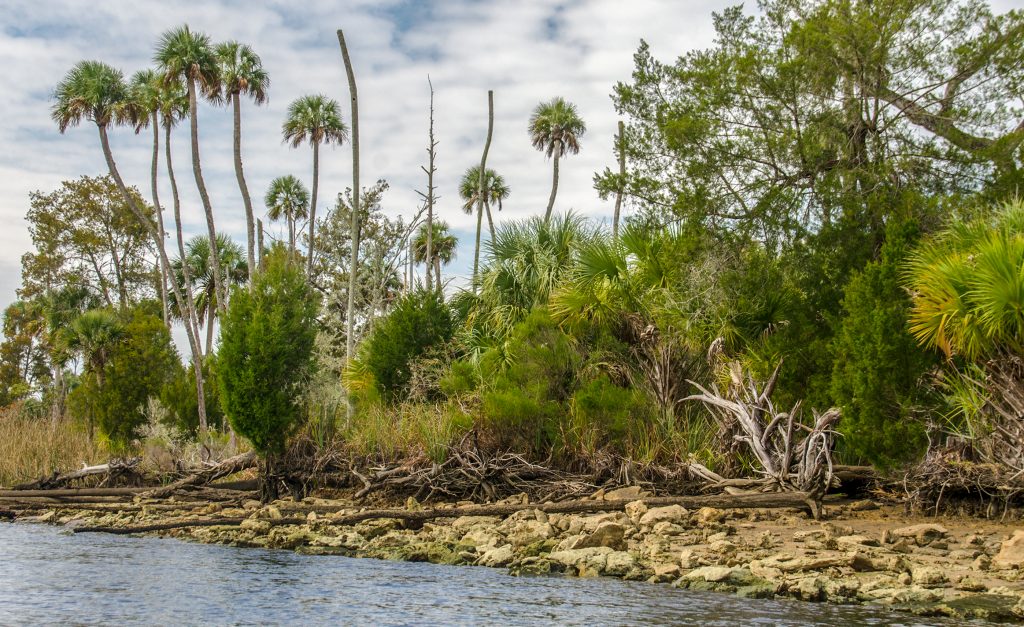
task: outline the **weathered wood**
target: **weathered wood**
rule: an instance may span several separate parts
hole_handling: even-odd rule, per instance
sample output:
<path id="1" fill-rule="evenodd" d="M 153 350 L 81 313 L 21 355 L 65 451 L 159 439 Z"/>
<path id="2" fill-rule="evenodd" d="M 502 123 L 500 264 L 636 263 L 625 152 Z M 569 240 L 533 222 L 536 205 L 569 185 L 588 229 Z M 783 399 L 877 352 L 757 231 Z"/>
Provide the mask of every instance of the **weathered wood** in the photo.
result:
<path id="1" fill-rule="evenodd" d="M 337 526 L 348 526 L 371 519 L 393 519 L 418 522 L 442 518 L 455 518 L 465 516 L 507 516 L 523 510 L 537 510 L 547 513 L 592 513 L 624 510 L 627 505 L 635 500 L 584 500 L 555 503 L 493 504 L 417 510 L 397 509 L 371 509 L 322 520 L 322 524 Z M 821 512 L 820 504 L 813 499 L 811 494 L 804 492 L 781 492 L 760 494 L 652 497 L 641 499 L 648 507 L 679 505 L 686 508 L 712 507 L 724 509 L 750 509 L 791 508 L 808 509 L 817 519 Z M 129 534 L 157 532 L 189 527 L 239 526 L 246 518 L 184 519 L 157 524 L 125 527 L 81 527 L 73 529 L 77 533 L 98 532 L 124 535 Z M 272 525 L 304 524 L 308 521 L 304 516 L 265 520 Z"/>
<path id="2" fill-rule="evenodd" d="M 93 497 L 133 495 L 144 493 L 152 488 L 125 487 L 121 488 L 74 488 L 31 490 L 0 490 L 0 498 L 7 497 L 19 498 L 26 497 L 62 497 L 89 496 Z"/>
<path id="3" fill-rule="evenodd" d="M 214 466 L 199 471 L 167 486 L 149 491 L 144 496 L 150 498 L 161 498 L 166 497 L 186 488 L 208 484 L 215 480 L 256 466 L 258 459 L 254 452 L 248 452 L 227 459 Z"/>
<path id="4" fill-rule="evenodd" d="M 133 473 L 135 469 L 141 462 L 141 456 L 125 459 L 114 459 L 105 464 L 90 466 L 83 465 L 81 469 L 75 471 L 64 473 L 55 472 L 51 475 L 29 483 L 14 486 L 14 490 L 31 490 L 59 488 L 73 481 L 91 476 L 102 475 L 116 476 L 128 473 Z"/>

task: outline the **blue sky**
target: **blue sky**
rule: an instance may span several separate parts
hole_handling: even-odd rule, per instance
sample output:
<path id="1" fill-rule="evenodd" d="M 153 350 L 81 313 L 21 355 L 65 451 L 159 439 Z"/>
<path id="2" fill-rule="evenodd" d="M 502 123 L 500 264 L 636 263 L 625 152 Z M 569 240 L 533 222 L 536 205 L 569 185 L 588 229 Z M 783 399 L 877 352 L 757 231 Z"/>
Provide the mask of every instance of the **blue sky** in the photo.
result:
<path id="1" fill-rule="evenodd" d="M 390 214 L 410 216 L 420 202 L 415 191 L 424 187 L 429 73 L 436 91 L 440 214 L 462 239 L 458 258 L 448 272 L 465 276 L 472 259 L 473 219 L 460 211 L 455 185 L 463 171 L 478 160 L 486 131 L 486 91 L 495 90 L 495 133 L 488 164 L 503 174 L 513 191 L 498 221 L 521 218 L 544 210 L 550 189 L 550 163 L 530 145 L 525 125 L 535 104 L 559 94 L 577 104 L 588 126 L 581 153 L 564 161 L 556 208 L 606 218 L 613 208 L 594 193 L 591 176 L 614 162 L 612 147 L 617 118 L 608 95 L 616 81 L 630 79 L 633 52 L 644 37 L 658 58 L 670 60 L 692 48 L 708 47 L 713 39 L 712 12 L 736 3 L 717 0 L 577 0 L 568 2 L 451 0 L 443 2 L 340 0 L 302 2 L 180 1 L 147 2 L 114 0 L 84 5 L 73 0 L 5 0 L 0 32 L 0 146 L 0 308 L 12 301 L 20 281 L 20 256 L 31 248 L 24 217 L 30 191 L 55 189 L 62 180 L 105 172 L 94 129 L 84 126 L 60 135 L 48 116 L 53 86 L 75 62 L 85 58 L 104 60 L 128 74 L 152 65 L 153 46 L 163 30 L 185 23 L 218 41 L 236 39 L 251 44 L 260 55 L 271 76 L 270 101 L 262 107 L 243 104 L 243 158 L 253 199 L 261 198 L 270 180 L 283 173 L 311 179 L 311 150 L 289 148 L 281 142 L 280 125 L 289 102 L 306 93 L 323 93 L 340 101 L 348 120 L 347 87 L 335 31 L 345 29 L 359 85 L 363 182 L 384 178 L 392 185 L 383 205 Z M 233 171 L 229 110 L 202 104 L 199 115 L 202 162 L 219 227 L 241 241 L 245 220 Z M 149 138 L 119 128 L 113 135 L 113 148 L 124 177 L 148 196 Z M 351 150 L 347 146 L 321 151 L 320 216 L 351 181 Z M 190 171 L 187 133 L 176 134 L 175 154 L 187 232 L 206 230 Z M 996 11 L 1021 5 L 1021 0 L 994 2 Z"/>

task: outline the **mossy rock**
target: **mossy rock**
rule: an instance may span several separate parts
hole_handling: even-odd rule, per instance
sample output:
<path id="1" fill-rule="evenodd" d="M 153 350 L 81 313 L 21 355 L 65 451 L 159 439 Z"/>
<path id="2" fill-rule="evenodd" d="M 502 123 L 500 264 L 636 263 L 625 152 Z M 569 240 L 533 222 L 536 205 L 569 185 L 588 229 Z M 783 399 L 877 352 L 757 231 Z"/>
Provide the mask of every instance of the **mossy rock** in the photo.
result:
<path id="1" fill-rule="evenodd" d="M 523 558 L 537 557 L 551 553 L 558 546 L 558 541 L 554 539 L 546 539 L 537 541 L 528 545 L 519 551 L 519 555 Z"/>
<path id="2" fill-rule="evenodd" d="M 996 594 L 977 594 L 912 609 L 914 613 L 920 616 L 942 616 L 959 619 L 979 619 L 993 621 L 1019 621 L 1021 617 L 1017 616 L 1013 609 L 1019 598 L 1013 596 Z"/>

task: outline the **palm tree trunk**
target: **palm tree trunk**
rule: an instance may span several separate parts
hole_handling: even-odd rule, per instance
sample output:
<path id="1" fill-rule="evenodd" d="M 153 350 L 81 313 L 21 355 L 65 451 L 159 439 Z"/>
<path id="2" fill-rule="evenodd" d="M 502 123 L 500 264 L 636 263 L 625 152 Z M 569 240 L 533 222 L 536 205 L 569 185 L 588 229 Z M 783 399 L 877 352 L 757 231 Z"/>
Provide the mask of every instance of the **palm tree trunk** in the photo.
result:
<path id="1" fill-rule="evenodd" d="M 296 248 L 295 233 L 295 224 L 294 219 L 289 215 L 287 219 L 288 224 L 289 238 L 289 258 L 292 258 L 294 256 Z"/>
<path id="2" fill-rule="evenodd" d="M 153 137 L 153 149 L 151 171 L 151 184 L 153 200 L 158 222 L 158 227 L 161 239 L 165 237 L 165 231 L 162 213 L 162 207 L 159 200 L 158 189 L 159 130 L 159 115 L 155 109 L 152 115 Z M 170 329 L 170 319 L 168 303 L 167 284 L 169 278 L 161 263 L 159 267 L 160 275 L 160 285 L 162 312 L 164 324 Z"/>
<path id="3" fill-rule="evenodd" d="M 545 222 L 551 221 L 550 220 L 557 192 L 558 182 L 560 147 L 559 145 L 554 152 L 552 188 L 545 216 Z"/>
<path id="4" fill-rule="evenodd" d="M 132 212 L 154 240 L 156 244 L 161 263 L 166 273 L 170 275 L 171 265 L 167 256 L 163 239 L 157 232 L 155 226 L 136 204 L 133 198 L 129 193 L 118 171 L 112 155 L 105 125 L 98 125 L 101 145 L 110 174 Z M 195 335 L 186 324 L 186 330 L 192 350 L 194 355 L 201 352 Z M 200 420 L 201 437 L 205 440 L 206 434 L 206 423 L 205 408 L 201 403 L 199 412 Z M 176 280 L 170 283 L 179 302 L 183 302 L 183 297 Z M 102 378 L 102 372 L 98 375 Z"/>
<path id="5" fill-rule="evenodd" d="M 482 203 L 478 206 L 475 245 L 473 271 L 473 293 L 476 294 L 478 289 L 478 277 L 480 252 L 481 236 L 483 213 Z"/>
<path id="6" fill-rule="evenodd" d="M 207 358 L 212 354 L 213 334 L 213 330 L 215 315 L 215 309 L 212 304 L 207 306 L 206 337 L 206 350 L 205 354 Z"/>
<path id="7" fill-rule="evenodd" d="M 489 201 L 485 199 L 484 206 L 488 222 L 489 229 L 490 235 L 490 241 L 494 242 L 495 236 L 495 228 L 494 223 L 490 209 Z"/>
<path id="8" fill-rule="evenodd" d="M 353 197 L 350 232 L 351 246 L 346 326 L 346 365 L 350 365 L 354 350 L 354 326 L 356 279 L 358 264 L 359 226 L 359 196 L 360 192 L 359 175 L 359 137 L 357 88 L 352 64 L 342 30 L 338 29 L 337 34 L 345 67 L 350 90 L 352 125 L 353 181 Z M 353 410 L 351 401 L 347 405 L 347 419 L 351 421 Z"/>
<path id="9" fill-rule="evenodd" d="M 434 269 L 434 274 L 436 282 L 437 288 L 439 291 L 442 289 L 441 272 L 441 266 L 440 257 L 438 256 L 433 259 Z"/>
<path id="10" fill-rule="evenodd" d="M 218 305 L 222 312 L 226 309 L 227 295 L 221 276 L 221 269 L 219 253 L 217 245 L 216 232 L 212 207 L 201 170 L 198 134 L 197 106 L 195 81 L 189 78 L 187 82 L 189 102 L 192 157 L 193 173 L 202 202 L 206 217 L 215 288 L 220 297 L 217 299 Z"/>
<path id="11" fill-rule="evenodd" d="M 241 156 L 240 135 L 240 95 L 236 91 L 232 96 L 234 124 L 233 129 L 234 161 L 236 177 L 241 193 L 246 214 L 247 236 L 247 253 L 248 273 L 249 277 L 254 276 L 256 267 L 255 250 L 254 214 L 251 199 L 244 176 Z M 250 287 L 252 286 L 250 278 Z"/>
<path id="12" fill-rule="evenodd" d="M 624 134 L 625 130 L 623 120 L 618 120 L 618 135 L 617 140 L 619 171 L 619 187 L 616 194 L 616 199 L 613 220 L 613 239 L 618 239 L 618 233 L 621 207 L 623 198 L 625 185 L 625 143 Z"/>
<path id="13" fill-rule="evenodd" d="M 319 142 L 313 141 L 313 178 L 309 216 L 309 240 L 307 250 L 307 276 L 308 280 L 312 281 L 314 252 L 315 248 L 314 243 L 315 215 L 316 211 L 318 188 L 319 162 Z"/>
<path id="14" fill-rule="evenodd" d="M 177 245 L 180 259 L 182 260 L 182 270 L 184 282 L 184 299 L 175 279 L 170 283 L 174 289 L 180 312 L 189 338 L 193 361 L 197 395 L 197 410 L 199 421 L 201 438 L 204 439 L 208 427 L 205 398 L 205 383 L 203 377 L 203 354 L 198 342 L 198 318 L 192 290 L 192 280 L 190 268 L 184 261 L 186 257 L 180 208 L 180 199 L 173 168 L 171 144 L 171 124 L 165 124 L 165 157 L 168 175 L 171 186 Z"/>
<path id="15" fill-rule="evenodd" d="M 263 264 L 264 239 L 263 228 L 263 224 L 261 219 L 256 219 L 257 227 L 257 235 L 258 259 L 257 259 L 259 267 L 262 268 Z M 250 282 L 252 279 L 250 276 Z"/>

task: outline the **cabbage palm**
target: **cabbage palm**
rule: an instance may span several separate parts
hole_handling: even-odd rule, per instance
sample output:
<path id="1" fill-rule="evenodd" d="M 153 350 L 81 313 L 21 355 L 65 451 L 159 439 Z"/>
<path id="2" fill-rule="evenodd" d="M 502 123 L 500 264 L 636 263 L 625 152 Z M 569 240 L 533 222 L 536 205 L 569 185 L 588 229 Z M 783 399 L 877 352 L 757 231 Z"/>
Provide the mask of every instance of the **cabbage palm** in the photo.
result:
<path id="1" fill-rule="evenodd" d="M 267 102 L 267 91 L 269 87 L 269 76 L 263 67 L 259 56 L 247 45 L 234 41 L 230 41 L 218 45 L 215 50 L 219 66 L 221 80 L 225 94 L 233 110 L 233 133 L 234 161 L 236 177 L 241 193 L 246 214 L 247 234 L 247 255 L 248 273 L 252 276 L 255 272 L 255 229 L 252 202 L 244 176 L 241 157 L 241 115 L 240 100 L 242 95 L 251 97 L 257 106 Z"/>
<path id="2" fill-rule="evenodd" d="M 218 303 L 220 293 L 217 289 L 213 278 L 211 250 L 208 239 L 204 236 L 196 236 L 188 240 L 186 258 L 187 263 L 183 264 L 180 258 L 173 261 L 176 279 L 184 284 L 184 272 L 187 267 L 192 280 L 189 286 L 193 292 L 200 326 L 206 325 L 206 356 L 211 353 L 213 341 L 213 328 L 217 312 L 223 310 Z M 244 284 L 248 279 L 248 268 L 244 253 L 241 247 L 227 236 L 220 234 L 217 248 L 220 252 L 221 274 L 230 287 Z"/>
<path id="3" fill-rule="evenodd" d="M 187 24 L 164 33 L 159 41 L 154 58 L 168 83 L 183 82 L 188 95 L 193 173 L 205 213 L 212 256 L 215 262 L 213 266 L 216 289 L 223 294 L 227 294 L 220 275 L 219 252 L 217 248 L 217 238 L 212 206 L 202 173 L 198 137 L 198 112 L 197 89 L 201 88 L 206 96 L 215 100 L 219 98 L 221 84 L 219 63 L 208 35 L 191 31 Z M 221 298 L 221 307 L 225 306 L 226 299 Z"/>
<path id="4" fill-rule="evenodd" d="M 66 350 L 78 355 L 82 358 L 85 371 L 93 375 L 100 388 L 105 384 L 104 369 L 115 347 L 125 336 L 124 326 L 113 311 L 106 309 L 94 309 L 81 313 L 64 331 L 62 341 Z"/>
<path id="5" fill-rule="evenodd" d="M 104 63 L 95 61 L 82 61 L 72 68 L 56 88 L 51 114 L 61 133 L 85 120 L 91 121 L 97 126 L 102 150 L 110 174 L 129 208 L 153 239 L 157 249 L 161 265 L 169 275 L 170 262 L 165 250 L 164 239 L 150 216 L 143 207 L 139 207 L 125 185 L 113 158 L 107 130 L 110 124 L 121 124 L 133 119 L 133 106 L 128 87 L 120 71 Z M 194 358 L 200 364 L 201 351 L 193 328 L 186 324 L 186 332 Z M 206 427 L 205 409 L 200 401 L 200 431 L 205 437 Z M 175 297 L 181 302 L 181 294 L 176 282 L 171 281 Z M 197 388 L 201 393 L 201 381 L 197 381 Z"/>
<path id="6" fill-rule="evenodd" d="M 428 232 L 428 223 L 423 223 L 418 230 L 413 241 L 413 251 L 415 263 L 426 263 L 428 267 L 433 269 L 433 273 L 437 280 L 438 291 L 442 285 L 440 277 L 441 266 L 449 264 L 455 257 L 458 239 L 449 231 L 449 225 L 444 221 L 433 221 Z M 430 260 L 427 259 L 428 241 L 428 234 L 430 234 Z"/>
<path id="7" fill-rule="evenodd" d="M 459 184 L 459 194 L 464 203 L 463 210 L 468 215 L 473 215 L 474 207 L 478 209 L 476 234 L 474 254 L 473 277 L 475 282 L 478 275 L 482 222 L 483 214 L 480 210 L 480 166 L 472 166 L 466 170 Z M 503 200 L 508 198 L 510 191 L 502 176 L 491 169 L 486 169 L 484 179 L 483 210 L 487 215 L 490 228 L 491 238 L 493 242 L 495 235 L 494 225 L 490 210 L 490 203 L 495 202 L 501 210 Z"/>
<path id="8" fill-rule="evenodd" d="M 932 240 L 924 244 L 910 257 L 907 278 L 913 301 L 910 323 L 910 331 L 923 345 L 940 349 L 948 356 L 960 355 L 972 360 L 991 358 L 1005 352 L 1020 354 L 1024 351 L 1024 204 L 1019 201 L 1005 207 L 992 218 L 956 222 Z"/>
<path id="9" fill-rule="evenodd" d="M 299 220 L 309 218 L 309 192 L 301 181 L 293 175 L 286 175 L 275 178 L 271 183 L 265 197 L 265 202 L 268 216 L 273 222 L 285 218 L 288 231 L 290 256 L 295 254 L 296 246 L 296 225 Z"/>
<path id="10" fill-rule="evenodd" d="M 559 172 L 559 161 L 562 156 L 568 154 L 578 154 L 580 148 L 579 139 L 586 133 L 586 125 L 578 114 L 576 106 L 560 97 L 555 97 L 551 101 L 539 103 L 531 115 L 528 129 L 533 146 L 553 159 L 553 176 L 551 192 L 544 220 L 550 220 L 557 192 Z"/>
<path id="11" fill-rule="evenodd" d="M 348 138 L 348 130 L 343 121 L 338 102 L 323 95 L 307 95 L 294 100 L 289 107 L 282 129 L 284 140 L 296 148 L 307 141 L 313 147 L 313 177 L 311 199 L 309 207 L 309 245 L 307 253 L 307 276 L 311 279 L 314 256 L 314 235 L 319 173 L 319 145 L 324 144 L 340 144 Z"/>

